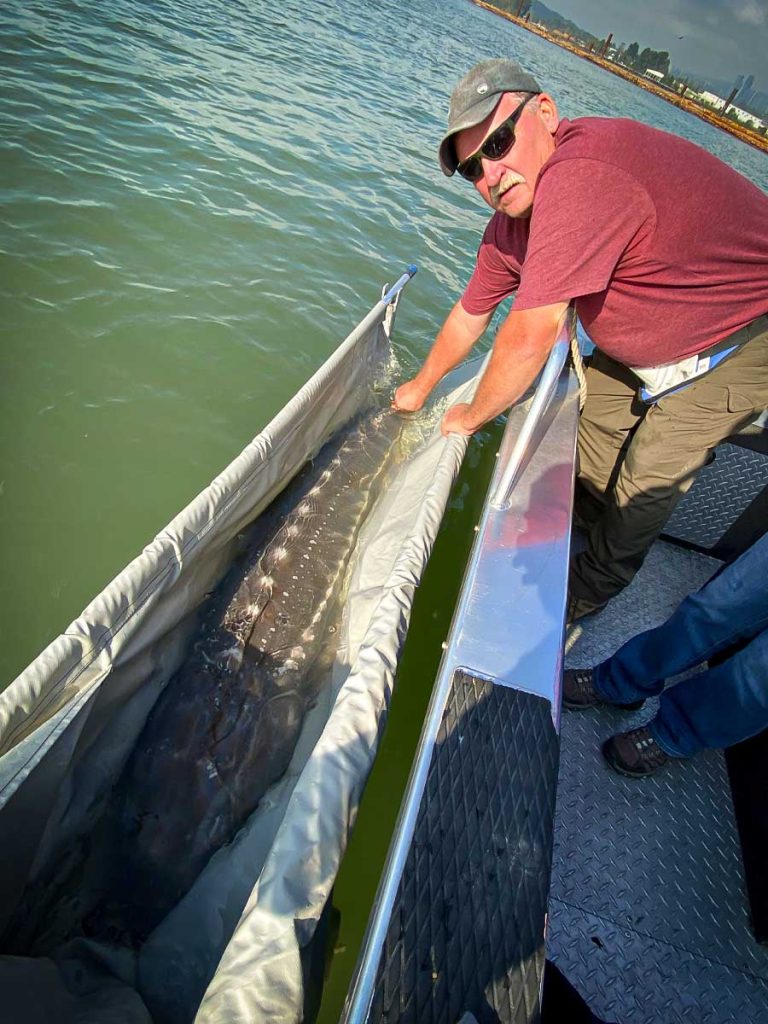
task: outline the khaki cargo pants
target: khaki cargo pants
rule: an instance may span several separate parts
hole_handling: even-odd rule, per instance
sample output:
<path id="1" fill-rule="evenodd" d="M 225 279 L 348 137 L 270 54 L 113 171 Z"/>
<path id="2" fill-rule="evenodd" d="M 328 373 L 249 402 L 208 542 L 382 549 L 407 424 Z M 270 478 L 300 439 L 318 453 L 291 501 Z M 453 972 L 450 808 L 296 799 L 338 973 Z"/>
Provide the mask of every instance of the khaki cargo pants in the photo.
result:
<path id="1" fill-rule="evenodd" d="M 625 367 L 596 350 L 587 372 L 588 396 L 579 425 L 576 518 L 588 531 L 588 548 L 571 563 L 570 595 L 581 613 L 600 607 L 631 581 L 680 498 L 688 490 L 714 447 L 768 408 L 768 314 L 732 336 L 735 342 L 747 339 L 740 349 L 700 380 L 648 406 L 637 397 L 639 380 Z"/>

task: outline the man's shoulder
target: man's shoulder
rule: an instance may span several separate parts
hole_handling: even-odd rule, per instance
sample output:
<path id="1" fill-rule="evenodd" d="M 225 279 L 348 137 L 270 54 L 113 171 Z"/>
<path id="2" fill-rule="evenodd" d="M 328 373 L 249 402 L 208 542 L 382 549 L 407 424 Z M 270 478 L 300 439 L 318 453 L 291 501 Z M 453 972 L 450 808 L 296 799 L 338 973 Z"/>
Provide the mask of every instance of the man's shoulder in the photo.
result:
<path id="1" fill-rule="evenodd" d="M 681 154 L 688 158 L 716 159 L 698 146 L 676 135 L 629 118 L 587 116 L 573 119 L 562 119 L 555 136 L 555 152 L 547 163 L 554 165 L 564 160 L 587 159 L 629 168 L 636 167 L 640 159 L 644 165 L 652 158 Z"/>
<path id="2" fill-rule="evenodd" d="M 666 199 L 672 207 L 690 198 L 690 181 L 707 182 L 712 190 L 722 193 L 736 211 L 742 204 L 745 191 L 754 193 L 756 188 L 734 169 L 706 149 L 678 135 L 626 118 L 584 117 L 562 122 L 557 131 L 555 151 L 544 166 L 540 179 L 549 179 L 545 190 L 561 188 L 565 180 L 599 189 L 597 183 L 632 182 L 655 202 Z"/>
<path id="3" fill-rule="evenodd" d="M 628 139 L 637 138 L 644 139 L 653 138 L 662 142 L 666 140 L 671 142 L 680 138 L 669 133 L 630 118 L 589 116 L 585 116 L 571 119 L 562 117 L 555 136 L 556 148 L 560 149 L 566 144 L 571 145 L 576 142 L 595 143 L 609 139 Z"/>

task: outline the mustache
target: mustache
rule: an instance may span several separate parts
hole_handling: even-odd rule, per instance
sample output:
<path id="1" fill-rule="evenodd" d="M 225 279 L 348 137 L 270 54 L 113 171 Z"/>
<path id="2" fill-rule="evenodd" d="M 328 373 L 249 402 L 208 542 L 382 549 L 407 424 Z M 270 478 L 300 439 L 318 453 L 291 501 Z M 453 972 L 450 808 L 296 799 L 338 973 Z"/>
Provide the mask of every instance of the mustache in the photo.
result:
<path id="1" fill-rule="evenodd" d="M 496 205 L 500 199 L 503 193 L 515 185 L 525 183 L 525 178 L 521 175 L 513 171 L 507 171 L 499 182 L 495 185 L 489 187 L 489 195 L 493 204 Z"/>

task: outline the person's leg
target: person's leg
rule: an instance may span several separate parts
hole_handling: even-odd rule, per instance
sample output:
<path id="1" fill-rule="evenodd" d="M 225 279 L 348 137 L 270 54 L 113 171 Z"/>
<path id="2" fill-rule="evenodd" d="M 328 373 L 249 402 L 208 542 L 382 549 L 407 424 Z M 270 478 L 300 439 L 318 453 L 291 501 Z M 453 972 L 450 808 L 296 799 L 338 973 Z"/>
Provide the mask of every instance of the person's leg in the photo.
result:
<path id="1" fill-rule="evenodd" d="M 768 533 L 730 565 L 722 570 L 698 591 L 688 596 L 665 623 L 633 638 L 621 647 L 613 656 L 593 669 L 594 689 L 601 698 L 616 703 L 627 703 L 660 693 L 666 679 L 697 665 L 741 639 L 753 637 L 768 626 Z"/>
<path id="2" fill-rule="evenodd" d="M 768 406 L 768 321 L 764 318 L 745 329 L 751 339 L 737 352 L 704 378 L 654 404 L 634 432 L 604 512 L 590 530 L 587 549 L 573 561 L 570 577 L 570 594 L 574 600 L 599 608 L 631 581 L 680 498 L 688 490 L 712 449 Z"/>
<path id="3" fill-rule="evenodd" d="M 718 749 L 730 746 L 757 734 L 768 726 L 768 629 L 764 629 L 746 646 L 721 663 L 705 672 L 691 677 L 662 693 L 658 714 L 648 725 L 650 733 L 664 752 L 672 757 L 691 757 L 703 749 Z"/>
<path id="4" fill-rule="evenodd" d="M 605 506 L 606 496 L 630 435 L 647 409 L 637 397 L 638 379 L 624 366 L 595 350 L 586 371 L 587 399 L 579 420 L 578 443 L 578 463 L 575 498 L 576 520 L 590 526 L 601 514 Z"/>

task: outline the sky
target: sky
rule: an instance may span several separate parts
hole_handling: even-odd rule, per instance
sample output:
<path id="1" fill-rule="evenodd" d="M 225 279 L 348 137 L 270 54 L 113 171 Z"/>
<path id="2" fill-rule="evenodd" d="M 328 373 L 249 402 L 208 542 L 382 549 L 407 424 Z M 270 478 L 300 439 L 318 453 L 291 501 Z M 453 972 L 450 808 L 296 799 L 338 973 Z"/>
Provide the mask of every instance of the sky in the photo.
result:
<path id="1" fill-rule="evenodd" d="M 612 31 L 615 43 L 638 41 L 641 51 L 645 46 L 659 50 L 667 50 L 675 67 L 723 79 L 735 78 L 738 74 L 755 75 L 754 87 L 768 91 L 768 0 L 631 0 L 544 0 L 547 5 L 598 37 L 604 37 Z"/>

